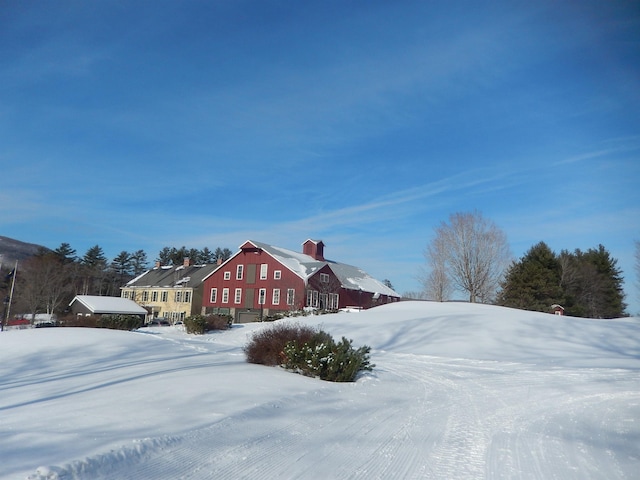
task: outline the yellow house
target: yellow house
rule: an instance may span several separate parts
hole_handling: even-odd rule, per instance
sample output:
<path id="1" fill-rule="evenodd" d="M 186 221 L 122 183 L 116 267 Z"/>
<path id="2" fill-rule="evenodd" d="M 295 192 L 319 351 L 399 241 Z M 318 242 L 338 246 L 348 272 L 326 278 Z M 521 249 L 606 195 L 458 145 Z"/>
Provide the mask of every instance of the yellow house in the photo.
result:
<path id="1" fill-rule="evenodd" d="M 163 318 L 172 323 L 183 320 L 188 316 L 201 313 L 202 307 L 203 281 L 217 269 L 219 265 L 192 265 L 188 258 L 179 266 L 162 266 L 159 262 L 151 269 L 121 287 L 121 297 L 132 300 L 149 311 L 149 319 Z"/>

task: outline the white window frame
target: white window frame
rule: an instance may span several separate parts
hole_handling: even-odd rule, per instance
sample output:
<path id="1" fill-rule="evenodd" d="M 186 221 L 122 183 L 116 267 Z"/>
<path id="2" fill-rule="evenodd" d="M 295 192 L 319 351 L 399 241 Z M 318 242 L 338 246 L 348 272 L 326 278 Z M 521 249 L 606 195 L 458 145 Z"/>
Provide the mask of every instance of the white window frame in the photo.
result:
<path id="1" fill-rule="evenodd" d="M 242 264 L 238 264 L 236 268 L 236 280 L 241 280 L 243 279 L 244 265 Z"/>
<path id="2" fill-rule="evenodd" d="M 320 273 L 320 281 L 323 283 L 329 283 L 329 275 L 325 273 Z"/>
<path id="3" fill-rule="evenodd" d="M 287 305 L 292 306 L 295 304 L 295 289 L 291 288 L 290 287 L 287 291 Z"/>
<path id="4" fill-rule="evenodd" d="M 217 288 L 211 288 L 210 297 L 210 303 L 216 303 L 217 301 Z"/>
<path id="5" fill-rule="evenodd" d="M 151 292 L 151 301 L 153 302 L 157 302 L 158 300 L 158 292 L 154 290 L 154 291 Z"/>
<path id="6" fill-rule="evenodd" d="M 339 307 L 339 294 L 334 293 L 330 293 L 329 295 L 328 304 L 328 309 L 337 310 Z"/>
<path id="7" fill-rule="evenodd" d="M 192 302 L 191 301 L 191 292 L 190 290 L 186 290 L 183 294 L 183 302 L 188 303 Z"/>
<path id="8" fill-rule="evenodd" d="M 176 303 L 181 303 L 183 302 L 182 297 L 183 297 L 182 294 L 184 292 L 180 291 L 175 291 L 175 294 L 174 299 Z"/>
<path id="9" fill-rule="evenodd" d="M 222 293 L 222 303 L 227 304 L 225 303 L 229 303 L 229 288 L 223 288 Z"/>
<path id="10" fill-rule="evenodd" d="M 275 270 L 274 273 L 274 280 L 280 280 L 281 278 L 281 270 Z"/>
<path id="11" fill-rule="evenodd" d="M 234 302 L 236 304 L 240 304 L 242 301 L 242 288 L 237 288 L 235 289 Z"/>
<path id="12" fill-rule="evenodd" d="M 319 292 L 315 290 L 308 290 L 307 293 L 307 305 L 308 307 L 317 308 L 319 304 Z"/>
<path id="13" fill-rule="evenodd" d="M 161 302 L 166 303 L 168 300 L 168 291 L 164 290 L 161 293 Z"/>
<path id="14" fill-rule="evenodd" d="M 231 278 L 231 272 L 229 271 L 224 271 L 224 280 L 230 280 Z"/>
<path id="15" fill-rule="evenodd" d="M 279 305 L 280 303 L 280 289 L 278 288 L 274 288 L 272 294 L 272 304 L 275 305 Z"/>
<path id="16" fill-rule="evenodd" d="M 265 280 L 267 279 L 268 271 L 268 264 L 265 263 L 260 265 L 260 278 L 261 280 Z"/>
<path id="17" fill-rule="evenodd" d="M 258 304 L 260 305 L 264 305 L 266 302 L 266 298 L 267 292 L 266 288 L 261 288 L 259 289 L 258 300 Z"/>

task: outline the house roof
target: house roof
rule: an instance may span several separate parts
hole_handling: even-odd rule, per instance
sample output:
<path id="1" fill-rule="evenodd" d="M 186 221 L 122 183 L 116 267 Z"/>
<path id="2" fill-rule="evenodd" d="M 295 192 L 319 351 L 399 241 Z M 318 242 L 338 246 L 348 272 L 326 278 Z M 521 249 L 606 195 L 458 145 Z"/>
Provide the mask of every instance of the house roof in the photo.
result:
<path id="1" fill-rule="evenodd" d="M 216 263 L 211 265 L 167 266 L 155 267 L 145 272 L 127 283 L 125 287 L 162 287 L 166 288 L 177 287 L 197 287 L 214 271 L 219 267 Z"/>
<path id="2" fill-rule="evenodd" d="M 400 295 L 396 292 L 357 267 L 329 260 L 320 261 L 308 255 L 301 253 L 255 241 L 249 240 L 248 242 L 266 252 L 306 281 L 326 265 L 332 270 L 341 283 L 342 287 L 347 289 L 358 290 L 390 296 L 399 297 Z"/>
<path id="3" fill-rule="evenodd" d="M 78 302 L 85 306 L 88 310 L 95 314 L 130 314 L 135 315 L 148 314 L 147 310 L 137 304 L 132 300 L 119 297 L 82 295 L 77 295 L 69 305 L 71 306 L 76 302 Z"/>

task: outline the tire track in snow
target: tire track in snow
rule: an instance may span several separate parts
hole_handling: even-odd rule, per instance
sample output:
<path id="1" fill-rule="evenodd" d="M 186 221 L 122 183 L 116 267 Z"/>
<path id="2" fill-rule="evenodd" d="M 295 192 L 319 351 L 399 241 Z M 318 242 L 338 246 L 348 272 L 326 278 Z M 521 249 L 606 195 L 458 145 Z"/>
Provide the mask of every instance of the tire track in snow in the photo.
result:
<path id="1" fill-rule="evenodd" d="M 558 371 L 527 365 L 452 359 L 376 352 L 377 371 L 354 384 L 329 384 L 318 381 L 318 388 L 299 395 L 287 396 L 228 417 L 210 426 L 175 437 L 145 440 L 134 448 L 127 447 L 55 470 L 59 479 L 180 479 L 185 480 L 253 478 L 343 478 L 347 479 L 420 478 L 446 479 L 479 478 L 559 478 L 585 478 L 584 474 L 596 478 L 604 472 L 612 478 L 633 478 L 630 473 L 639 460 L 590 458 L 604 449 L 585 445 L 585 422 L 571 423 L 588 415 L 590 407 L 599 402 L 611 402 L 612 419 L 590 419 L 586 424 L 603 429 L 617 419 L 604 441 L 612 441 L 617 434 L 633 439 L 639 429 L 619 414 L 620 408 L 634 402 L 640 414 L 640 393 L 627 391 L 638 382 L 625 371 L 620 377 L 619 394 L 597 395 L 597 380 L 617 382 L 610 369 L 599 372 L 564 369 Z"/>

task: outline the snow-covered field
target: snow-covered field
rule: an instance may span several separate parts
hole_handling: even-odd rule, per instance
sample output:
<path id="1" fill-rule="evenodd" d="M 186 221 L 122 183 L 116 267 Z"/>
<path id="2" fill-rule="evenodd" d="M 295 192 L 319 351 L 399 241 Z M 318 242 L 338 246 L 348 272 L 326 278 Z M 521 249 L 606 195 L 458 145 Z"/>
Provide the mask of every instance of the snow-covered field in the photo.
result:
<path id="1" fill-rule="evenodd" d="M 490 306 L 452 303 L 403 302 L 366 311 L 305 318 L 299 321 L 320 325 L 337 339 L 343 335 L 354 340 L 354 346 L 371 345 L 375 370 L 352 384 L 334 384 L 290 373 L 281 369 L 246 364 L 242 350 L 252 332 L 271 324 L 237 325 L 230 331 L 192 337 L 170 326 L 135 332 L 62 328 L 5 331 L 0 334 L 0 479 L 276 479 L 423 478 L 446 479 L 640 479 L 640 323 L 639 319 L 603 320 L 575 319 Z"/>

